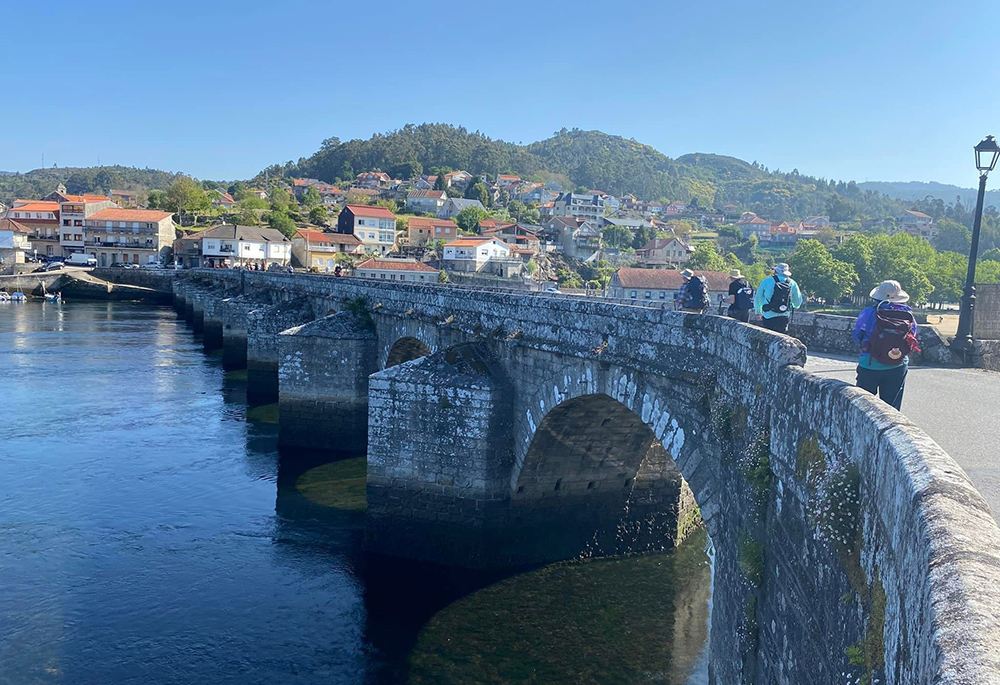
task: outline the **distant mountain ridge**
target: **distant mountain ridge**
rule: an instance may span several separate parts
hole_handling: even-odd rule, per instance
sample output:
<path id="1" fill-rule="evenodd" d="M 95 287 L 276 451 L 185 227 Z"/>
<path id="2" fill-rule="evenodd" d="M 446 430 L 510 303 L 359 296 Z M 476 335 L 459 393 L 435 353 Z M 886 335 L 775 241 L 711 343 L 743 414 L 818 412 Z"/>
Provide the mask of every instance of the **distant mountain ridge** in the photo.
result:
<path id="1" fill-rule="evenodd" d="M 955 202 L 956 197 L 960 197 L 964 206 L 974 205 L 977 199 L 978 189 L 961 187 L 953 185 L 934 182 L 889 182 L 873 181 L 858 183 L 859 187 L 866 190 L 870 189 L 881 194 L 904 201 L 914 201 L 923 200 L 928 196 L 949 203 Z M 992 204 L 1000 207 L 1000 190 L 987 190 L 984 201 L 985 206 Z"/>

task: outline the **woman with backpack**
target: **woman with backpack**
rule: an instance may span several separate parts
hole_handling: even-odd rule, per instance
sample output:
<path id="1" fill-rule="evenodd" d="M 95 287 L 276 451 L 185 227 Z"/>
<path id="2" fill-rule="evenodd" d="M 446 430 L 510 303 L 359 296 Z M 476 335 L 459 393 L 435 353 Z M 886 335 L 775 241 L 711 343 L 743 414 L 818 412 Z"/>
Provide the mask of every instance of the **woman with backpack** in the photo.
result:
<path id="1" fill-rule="evenodd" d="M 707 282 L 704 277 L 696 275 L 690 269 L 685 269 L 681 274 L 683 282 L 682 288 L 678 293 L 680 301 L 681 310 L 686 312 L 704 314 L 711 306 L 711 300 L 708 294 Z"/>
<path id="2" fill-rule="evenodd" d="M 750 311 L 754 308 L 754 289 L 743 275 L 739 269 L 733 269 L 728 273 L 731 280 L 728 292 L 729 296 L 728 316 L 745 323 L 749 322 Z"/>
<path id="3" fill-rule="evenodd" d="M 897 281 L 887 280 L 872 290 L 870 296 L 876 303 L 860 312 L 854 327 L 853 338 L 860 345 L 861 353 L 857 369 L 857 386 L 880 397 L 882 401 L 899 410 L 901 405 L 907 372 L 910 352 L 919 350 L 916 337 L 917 323 L 908 304 L 909 296 Z"/>

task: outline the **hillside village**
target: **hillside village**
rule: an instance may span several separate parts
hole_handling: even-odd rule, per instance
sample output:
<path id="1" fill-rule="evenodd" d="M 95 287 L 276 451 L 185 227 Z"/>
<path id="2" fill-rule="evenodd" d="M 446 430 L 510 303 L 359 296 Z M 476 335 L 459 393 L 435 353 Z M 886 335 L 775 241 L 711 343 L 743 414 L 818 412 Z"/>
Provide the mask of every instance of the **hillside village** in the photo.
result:
<path id="1" fill-rule="evenodd" d="M 681 201 L 646 201 L 629 194 L 617 196 L 598 189 L 566 189 L 558 181 L 532 181 L 515 174 L 477 175 L 461 170 L 396 179 L 378 169 L 357 174 L 353 184 L 342 188 L 314 178 L 276 179 L 263 188 L 241 184 L 207 189 L 201 212 L 171 211 L 165 192 L 153 191 L 144 197 L 136 191 L 113 189 L 107 194 L 69 194 L 62 185 L 40 199 L 17 199 L 1 215 L 0 246 L 7 251 L 6 267 L 26 261 L 64 259 L 77 252 L 92 256 L 98 265 L 200 267 L 289 268 L 381 279 L 491 284 L 530 289 L 556 288 L 606 293 L 614 285 L 620 297 L 641 297 L 640 290 L 625 288 L 619 270 L 628 268 L 632 280 L 656 287 L 646 297 L 676 288 L 677 271 L 694 260 L 700 269 L 695 248 L 701 244 L 743 246 L 756 258 L 791 251 L 800 240 L 816 240 L 831 246 L 850 234 L 823 214 L 796 221 L 773 221 L 732 204 L 708 209 Z M 933 241 L 937 238 L 933 218 L 912 209 L 896 217 L 887 230 Z M 278 206 L 289 219 L 288 225 L 259 226 Z M 670 272 L 635 278 L 635 269 Z"/>

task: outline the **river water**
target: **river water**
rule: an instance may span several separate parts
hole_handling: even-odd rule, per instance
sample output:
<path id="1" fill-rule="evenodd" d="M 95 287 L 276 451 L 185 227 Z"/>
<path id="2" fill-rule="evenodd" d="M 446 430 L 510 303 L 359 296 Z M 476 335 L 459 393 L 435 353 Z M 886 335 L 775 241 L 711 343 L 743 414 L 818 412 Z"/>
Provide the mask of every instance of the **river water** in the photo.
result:
<path id="1" fill-rule="evenodd" d="M 332 456 L 278 451 L 275 407 L 246 407 L 244 373 L 224 373 L 218 356 L 203 354 L 200 342 L 170 310 L 118 303 L 0 304 L 0 683 L 142 684 L 371 683 L 703 683 L 711 573 L 702 535 L 669 554 L 556 564 L 519 572 L 487 575 L 363 554 L 363 455 L 330 463 Z"/>

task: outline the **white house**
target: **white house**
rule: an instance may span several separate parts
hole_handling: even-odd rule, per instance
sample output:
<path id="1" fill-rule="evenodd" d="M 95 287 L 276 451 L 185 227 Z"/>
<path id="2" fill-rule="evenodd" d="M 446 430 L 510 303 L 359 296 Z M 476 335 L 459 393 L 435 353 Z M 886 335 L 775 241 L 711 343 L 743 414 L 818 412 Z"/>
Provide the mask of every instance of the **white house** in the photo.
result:
<path id="1" fill-rule="evenodd" d="M 359 205 L 347 204 L 339 215 L 337 229 L 338 233 L 355 235 L 363 244 L 365 251 L 375 252 L 383 255 L 396 250 L 396 216 L 387 209 L 376 206 Z"/>
<path id="2" fill-rule="evenodd" d="M 409 191 L 406 197 L 405 206 L 407 210 L 418 212 L 437 213 L 444 205 L 448 198 L 446 191 L 417 189 Z"/>
<path id="3" fill-rule="evenodd" d="M 511 248 L 499 239 L 476 237 L 466 237 L 445 244 L 443 258 L 445 269 L 460 272 L 480 272 L 492 261 L 506 261 L 511 260 L 512 256 Z"/>
<path id="4" fill-rule="evenodd" d="M 604 216 L 604 198 L 598 194 L 585 195 L 573 193 L 563 193 L 554 201 L 553 216 L 570 217 L 590 221 L 593 226 L 599 228 L 602 224 Z"/>
<path id="5" fill-rule="evenodd" d="M 0 219 L 0 271 L 6 270 L 14 264 L 25 263 L 25 253 L 32 250 L 32 246 L 28 239 L 31 230 L 27 227 L 12 219 Z"/>
<path id="6" fill-rule="evenodd" d="M 267 227 L 231 225 L 223 224 L 206 230 L 198 234 L 201 244 L 202 265 L 212 267 L 217 265 L 240 266 L 258 266 L 266 268 L 272 264 L 287 266 L 291 264 L 291 240 L 279 231 Z"/>
<path id="7" fill-rule="evenodd" d="M 907 210 L 897 218 L 898 232 L 904 232 L 912 236 L 925 238 L 931 240 L 937 237 L 937 230 L 934 224 L 932 217 L 924 213 L 917 211 Z"/>
<path id="8" fill-rule="evenodd" d="M 355 275 L 360 278 L 375 279 L 385 281 L 400 281 L 422 283 L 436 283 L 438 279 L 438 272 L 433 268 L 414 259 L 386 258 L 373 257 L 359 264 L 355 269 Z"/>
<path id="9" fill-rule="evenodd" d="M 470 207 L 475 207 L 481 210 L 485 213 L 486 209 L 479 200 L 475 200 L 459 198 L 449 198 L 438 212 L 438 217 L 444 219 L 454 219 L 461 211 Z"/>

